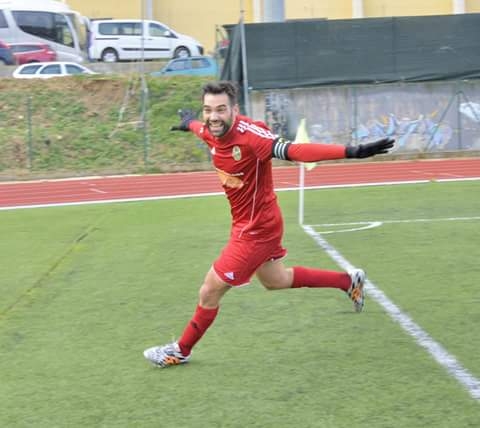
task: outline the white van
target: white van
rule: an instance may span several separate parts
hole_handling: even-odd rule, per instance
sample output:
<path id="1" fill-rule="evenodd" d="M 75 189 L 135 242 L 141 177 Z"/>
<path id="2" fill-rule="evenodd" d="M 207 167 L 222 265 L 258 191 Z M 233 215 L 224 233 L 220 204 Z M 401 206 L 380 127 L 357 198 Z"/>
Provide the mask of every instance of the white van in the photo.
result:
<path id="1" fill-rule="evenodd" d="M 78 13 L 72 10 L 64 2 L 49 0 L 0 0 L 0 40 L 9 43 L 39 43 L 48 44 L 57 54 L 58 59 L 64 61 L 83 62 L 86 56 L 87 29 L 86 20 Z"/>
<path id="2" fill-rule="evenodd" d="M 113 19 L 111 20 L 92 20 L 90 27 L 90 37 L 89 56 L 91 60 L 98 60 L 106 62 L 114 62 L 124 60 L 138 60 L 143 59 L 147 60 L 177 57 L 184 57 L 203 54 L 203 48 L 199 42 L 191 37 L 177 33 L 164 24 L 156 21 L 133 19 L 129 20 L 121 19 Z"/>

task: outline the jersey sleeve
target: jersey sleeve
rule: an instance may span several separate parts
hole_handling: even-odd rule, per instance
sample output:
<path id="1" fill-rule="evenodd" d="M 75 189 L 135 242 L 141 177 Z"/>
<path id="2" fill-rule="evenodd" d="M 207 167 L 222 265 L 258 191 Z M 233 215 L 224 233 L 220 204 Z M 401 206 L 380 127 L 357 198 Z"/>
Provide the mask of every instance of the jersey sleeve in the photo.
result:
<path id="1" fill-rule="evenodd" d="M 273 134 L 263 122 L 254 122 L 250 124 L 248 131 L 249 139 L 249 144 L 256 156 L 258 158 L 262 161 L 268 160 L 272 158 L 272 147 L 277 137 Z"/>
<path id="2" fill-rule="evenodd" d="M 309 162 L 313 162 L 325 160 L 331 160 L 342 159 L 346 157 L 346 149 L 344 145 L 334 144 L 309 143 L 305 144 L 289 144 L 287 155 L 289 160 L 294 161 Z"/>
<path id="3" fill-rule="evenodd" d="M 190 131 L 196 135 L 198 137 L 203 140 L 204 140 L 204 123 L 200 121 L 196 120 L 194 120 L 190 122 L 189 127 Z"/>

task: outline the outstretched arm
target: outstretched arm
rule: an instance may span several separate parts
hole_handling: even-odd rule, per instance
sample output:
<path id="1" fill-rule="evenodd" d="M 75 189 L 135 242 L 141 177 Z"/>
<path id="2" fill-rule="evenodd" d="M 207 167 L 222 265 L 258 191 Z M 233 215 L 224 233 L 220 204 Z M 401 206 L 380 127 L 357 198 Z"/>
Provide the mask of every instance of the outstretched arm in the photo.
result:
<path id="1" fill-rule="evenodd" d="M 391 148 L 393 148 L 395 140 L 392 138 L 386 137 L 371 143 L 361 144 L 354 146 L 347 146 L 345 153 L 347 158 L 364 158 L 369 157 L 380 154 L 384 154 L 388 153 Z"/>
<path id="2" fill-rule="evenodd" d="M 286 160 L 304 162 L 315 162 L 325 160 L 331 160 L 347 158 L 364 158 L 380 154 L 388 153 L 389 149 L 393 147 L 395 139 L 390 138 L 386 138 L 370 143 L 364 144 L 360 144 L 356 146 L 347 146 L 335 144 L 320 144 L 316 143 L 300 144 L 293 144 L 280 138 L 274 142 L 272 149 L 272 155 L 276 158 Z"/>
<path id="3" fill-rule="evenodd" d="M 177 111 L 180 118 L 180 124 L 176 126 L 173 126 L 169 129 L 172 131 L 183 131 L 187 132 L 191 130 L 190 129 L 189 126 L 192 121 L 196 120 L 196 115 L 194 111 L 190 109 L 182 109 Z"/>

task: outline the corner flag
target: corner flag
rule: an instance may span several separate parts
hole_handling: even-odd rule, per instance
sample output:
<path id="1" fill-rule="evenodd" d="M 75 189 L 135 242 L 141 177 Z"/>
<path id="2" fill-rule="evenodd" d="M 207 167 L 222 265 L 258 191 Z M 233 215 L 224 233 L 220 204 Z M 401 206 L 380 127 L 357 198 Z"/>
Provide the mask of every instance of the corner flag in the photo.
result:
<path id="1" fill-rule="evenodd" d="M 299 124 L 294 142 L 295 144 L 300 143 L 310 143 L 310 141 L 306 127 L 306 121 L 304 117 L 300 122 Z M 309 171 L 316 167 L 316 163 L 314 162 L 305 162 L 304 165 L 306 170 Z"/>

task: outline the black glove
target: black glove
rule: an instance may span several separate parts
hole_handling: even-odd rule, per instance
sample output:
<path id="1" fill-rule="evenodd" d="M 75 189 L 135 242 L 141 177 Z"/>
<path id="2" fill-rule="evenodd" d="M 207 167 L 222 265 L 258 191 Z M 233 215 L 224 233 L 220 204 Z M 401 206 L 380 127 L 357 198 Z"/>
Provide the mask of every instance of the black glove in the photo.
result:
<path id="1" fill-rule="evenodd" d="M 360 144 L 356 146 L 346 146 L 346 158 L 364 158 L 372 156 L 379 154 L 384 154 L 388 152 L 394 145 L 395 139 L 387 137 L 380 140 L 370 143 L 364 144 Z"/>
<path id="2" fill-rule="evenodd" d="M 187 132 L 190 131 L 189 126 L 190 122 L 196 119 L 196 113 L 191 109 L 181 109 L 177 111 L 181 121 L 180 125 L 176 126 L 173 126 L 169 129 L 172 131 L 183 131 Z"/>

